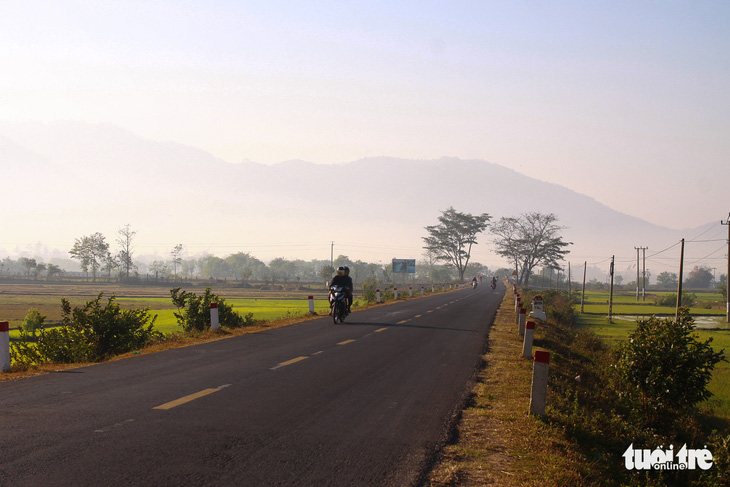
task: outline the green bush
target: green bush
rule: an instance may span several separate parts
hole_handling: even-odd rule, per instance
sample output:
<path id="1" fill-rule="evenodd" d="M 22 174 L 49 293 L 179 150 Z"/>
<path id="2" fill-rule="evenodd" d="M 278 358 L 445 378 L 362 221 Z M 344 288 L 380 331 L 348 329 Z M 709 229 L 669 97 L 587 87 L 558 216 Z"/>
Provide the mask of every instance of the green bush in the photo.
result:
<path id="1" fill-rule="evenodd" d="M 36 346 L 31 345 L 32 338 L 25 332 L 21 332 L 21 341 L 14 343 L 12 349 L 13 359 L 21 369 L 34 364 L 49 363 L 72 363 L 101 361 L 112 356 L 142 348 L 153 340 L 162 338 L 162 334 L 153 330 L 156 317 L 149 314 L 149 308 L 139 309 L 121 309 L 113 295 L 107 299 L 106 303 L 102 303 L 102 292 L 96 298 L 88 302 L 84 306 L 72 308 L 66 298 L 62 299 L 62 326 L 50 329 L 39 329 L 35 338 Z"/>
<path id="2" fill-rule="evenodd" d="M 207 287 L 204 294 L 200 296 L 177 287 L 170 290 L 173 303 L 178 308 L 178 312 L 174 314 L 185 332 L 202 332 L 210 329 L 211 324 L 210 307 L 211 303 L 218 303 L 219 325 L 231 328 L 237 328 L 258 323 L 253 317 L 253 313 L 249 313 L 243 316 L 233 311 L 232 307 L 226 303 L 224 299 L 211 292 L 211 288 Z"/>
<path id="3" fill-rule="evenodd" d="M 707 387 L 711 379 L 714 366 L 724 359 L 724 350 L 716 353 L 711 346 L 712 338 L 702 342 L 692 335 L 695 326 L 687 308 L 681 308 L 677 318 L 660 319 L 654 316 L 645 320 L 638 320 L 636 330 L 629 336 L 629 340 L 619 347 L 616 366 L 628 394 L 637 396 L 643 410 L 645 419 L 647 425 L 666 424 L 668 419 L 687 417 L 696 404 L 712 396 Z"/>
<path id="4" fill-rule="evenodd" d="M 676 306 L 677 300 L 677 293 L 673 293 L 662 296 L 657 297 L 655 301 L 658 306 L 672 307 Z M 682 292 L 682 301 L 681 306 L 685 306 L 690 307 L 697 303 L 697 298 L 696 294 L 692 293 L 686 293 Z"/>
<path id="5" fill-rule="evenodd" d="M 31 308 L 25 317 L 22 325 L 22 329 L 26 332 L 34 335 L 37 330 L 42 328 L 46 318 L 46 315 L 41 314 L 39 309 Z"/>
<path id="6" fill-rule="evenodd" d="M 363 283 L 363 299 L 365 299 L 366 303 L 371 304 L 375 303 L 377 300 L 377 280 L 371 276 L 366 279 Z"/>

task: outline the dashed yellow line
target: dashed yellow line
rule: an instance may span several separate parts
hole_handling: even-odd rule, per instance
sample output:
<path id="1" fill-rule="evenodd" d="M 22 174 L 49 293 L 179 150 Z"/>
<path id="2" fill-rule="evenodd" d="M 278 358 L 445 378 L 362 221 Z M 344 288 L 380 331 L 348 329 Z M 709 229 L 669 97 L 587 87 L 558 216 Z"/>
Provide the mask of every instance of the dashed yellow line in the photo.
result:
<path id="1" fill-rule="evenodd" d="M 398 324 L 403 324 L 409 322 L 407 321 L 411 321 L 408 319 L 407 320 L 403 320 L 399 322 L 395 323 Z"/>
<path id="2" fill-rule="evenodd" d="M 357 341 L 354 339 L 350 339 L 338 343 L 338 345 L 345 345 Z"/>
<path id="3" fill-rule="evenodd" d="M 387 327 L 383 327 L 385 328 L 381 328 L 374 331 L 376 333 L 384 331 L 388 329 Z"/>
<path id="4" fill-rule="evenodd" d="M 210 389 L 206 389 L 198 392 L 155 407 L 152 409 L 161 410 L 168 410 L 181 405 L 211 394 L 217 392 L 226 387 L 229 387 L 227 385 L 216 388 Z"/>
<path id="5" fill-rule="evenodd" d="M 290 365 L 307 359 L 310 357 L 305 356 L 301 356 L 284 362 L 279 363 L 277 366 L 271 368 L 271 370 L 273 370 Z"/>
<path id="6" fill-rule="evenodd" d="M 420 318 L 423 316 L 421 315 L 415 315 L 415 318 Z"/>

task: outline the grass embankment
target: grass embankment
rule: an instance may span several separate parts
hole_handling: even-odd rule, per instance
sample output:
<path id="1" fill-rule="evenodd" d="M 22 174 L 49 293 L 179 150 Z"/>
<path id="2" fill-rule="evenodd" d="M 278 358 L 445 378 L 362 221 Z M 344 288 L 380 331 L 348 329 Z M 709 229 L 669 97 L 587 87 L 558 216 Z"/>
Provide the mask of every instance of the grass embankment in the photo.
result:
<path id="1" fill-rule="evenodd" d="M 557 485 L 583 485 L 585 460 L 563 436 L 560 428 L 528 414 L 533 361 L 522 357 L 522 338 L 517 334 L 512 293 L 508 290 L 490 331 L 488 349 L 484 357 L 484 366 L 478 375 L 471 402 L 463 412 L 456 439 L 445 447 L 442 458 L 430 476 L 430 486 L 471 486 L 494 485 L 506 486 Z"/>

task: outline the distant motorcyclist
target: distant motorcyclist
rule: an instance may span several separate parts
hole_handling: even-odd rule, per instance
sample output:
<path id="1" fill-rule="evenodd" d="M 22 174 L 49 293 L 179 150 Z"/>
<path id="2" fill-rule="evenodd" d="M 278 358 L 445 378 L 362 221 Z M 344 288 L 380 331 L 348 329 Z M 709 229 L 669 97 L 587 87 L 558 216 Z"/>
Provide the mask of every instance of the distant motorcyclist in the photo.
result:
<path id="1" fill-rule="evenodd" d="M 472 280 L 471 284 L 474 290 L 476 288 L 478 284 L 476 275 Z"/>
<path id="2" fill-rule="evenodd" d="M 496 288 L 497 284 L 497 277 L 495 276 L 493 276 L 491 282 L 491 288 L 494 290 Z"/>
<path id="3" fill-rule="evenodd" d="M 329 287 L 336 286 L 342 286 L 345 290 L 347 297 L 348 302 L 347 311 L 348 315 L 351 311 L 351 307 L 353 300 L 353 282 L 351 277 L 349 277 L 349 267 L 345 266 L 340 266 L 337 270 L 337 275 L 333 277 L 333 278 L 329 284 Z"/>

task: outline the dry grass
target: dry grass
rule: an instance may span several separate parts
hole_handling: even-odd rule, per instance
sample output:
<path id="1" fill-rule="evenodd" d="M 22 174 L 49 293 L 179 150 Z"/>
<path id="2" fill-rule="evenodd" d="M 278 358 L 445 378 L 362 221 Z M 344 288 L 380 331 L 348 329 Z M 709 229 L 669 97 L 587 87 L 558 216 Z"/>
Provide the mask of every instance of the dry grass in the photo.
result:
<path id="1" fill-rule="evenodd" d="M 457 439 L 445 448 L 440 461 L 434 468 L 427 484 L 433 487 L 452 486 L 482 486 L 489 485 L 515 487 L 538 485 L 585 485 L 578 471 L 581 458 L 573 452 L 571 446 L 543 420 L 528 414 L 532 369 L 532 361 L 522 357 L 522 340 L 518 334 L 514 318 L 512 294 L 508 290 L 490 332 L 488 350 L 484 357 L 484 366 L 478 376 L 471 403 L 463 412 L 458 428 Z"/>

